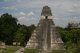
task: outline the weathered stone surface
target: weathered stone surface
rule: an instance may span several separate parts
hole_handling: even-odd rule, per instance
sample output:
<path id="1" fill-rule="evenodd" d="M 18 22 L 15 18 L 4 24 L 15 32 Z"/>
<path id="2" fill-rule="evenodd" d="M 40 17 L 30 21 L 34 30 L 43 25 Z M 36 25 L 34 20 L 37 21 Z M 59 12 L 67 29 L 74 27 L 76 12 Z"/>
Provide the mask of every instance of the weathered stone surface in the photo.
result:
<path id="1" fill-rule="evenodd" d="M 54 23 L 52 19 L 52 14 L 50 8 L 48 6 L 44 6 L 41 14 L 41 19 L 37 27 L 32 34 L 32 35 L 27 44 L 26 48 L 30 48 L 28 49 L 32 48 L 36 49 L 36 48 L 40 50 L 42 53 L 47 52 L 49 52 L 53 50 L 63 50 L 64 49 L 63 42 L 61 39 L 61 38 L 56 29 Z M 43 18 L 43 19 L 42 20 L 42 18 Z"/>
<path id="2" fill-rule="evenodd" d="M 41 16 L 52 16 L 52 14 L 50 8 L 51 7 L 45 6 L 44 6 L 42 10 Z"/>

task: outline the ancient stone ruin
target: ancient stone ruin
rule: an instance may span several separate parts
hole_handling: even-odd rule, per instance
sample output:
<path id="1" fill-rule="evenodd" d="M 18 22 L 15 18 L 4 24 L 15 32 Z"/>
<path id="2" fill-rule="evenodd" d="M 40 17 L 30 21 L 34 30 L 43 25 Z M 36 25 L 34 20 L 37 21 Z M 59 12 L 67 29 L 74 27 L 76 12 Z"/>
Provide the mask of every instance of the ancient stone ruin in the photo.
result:
<path id="1" fill-rule="evenodd" d="M 52 19 L 53 19 L 53 18 L 50 7 L 46 6 L 44 6 L 42 10 L 42 11 L 39 23 L 38 22 L 37 28 L 33 31 L 32 35 L 27 44 L 26 48 L 31 49 L 39 49 L 42 53 L 47 52 L 49 52 L 53 50 L 64 50 L 63 42 L 60 36 L 55 27 L 55 25 Z"/>

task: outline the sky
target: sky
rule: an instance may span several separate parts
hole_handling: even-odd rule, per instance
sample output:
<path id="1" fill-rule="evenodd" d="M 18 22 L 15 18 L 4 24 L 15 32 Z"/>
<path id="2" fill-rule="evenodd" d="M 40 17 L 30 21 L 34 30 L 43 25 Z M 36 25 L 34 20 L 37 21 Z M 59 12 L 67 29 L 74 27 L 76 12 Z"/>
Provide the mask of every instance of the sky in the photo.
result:
<path id="1" fill-rule="evenodd" d="M 40 19 L 41 13 L 43 6 L 47 5 L 48 6 L 50 7 L 52 12 L 53 18 L 53 20 L 56 26 L 60 26 L 63 27 L 68 26 L 66 25 L 70 22 L 80 22 L 80 0 L 0 0 L 0 15 L 6 13 L 12 14 L 12 16 L 17 18 L 18 19 L 18 23 L 24 24 L 25 25 L 29 25 L 33 24 L 37 25 L 38 24 Z"/>

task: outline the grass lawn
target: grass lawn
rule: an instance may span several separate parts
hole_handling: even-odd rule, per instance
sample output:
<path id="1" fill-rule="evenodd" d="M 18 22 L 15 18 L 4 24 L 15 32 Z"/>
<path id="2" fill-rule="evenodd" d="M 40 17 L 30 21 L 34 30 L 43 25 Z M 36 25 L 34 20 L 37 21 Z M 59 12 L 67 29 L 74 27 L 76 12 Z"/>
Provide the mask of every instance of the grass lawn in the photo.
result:
<path id="1" fill-rule="evenodd" d="M 66 51 L 64 50 L 54 50 L 50 53 L 66 53 Z"/>
<path id="2" fill-rule="evenodd" d="M 39 53 L 39 50 L 35 49 L 25 49 L 24 53 Z M 66 51 L 64 50 L 54 50 L 51 52 L 48 53 L 66 53 Z"/>
<path id="3" fill-rule="evenodd" d="M 25 49 L 24 53 L 38 53 L 40 52 L 36 49 Z"/>
<path id="4" fill-rule="evenodd" d="M 4 53 L 13 53 L 19 49 L 21 47 L 11 46 L 7 46 L 5 49 Z M 0 53 L 1 53 L 1 49 L 0 48 Z"/>

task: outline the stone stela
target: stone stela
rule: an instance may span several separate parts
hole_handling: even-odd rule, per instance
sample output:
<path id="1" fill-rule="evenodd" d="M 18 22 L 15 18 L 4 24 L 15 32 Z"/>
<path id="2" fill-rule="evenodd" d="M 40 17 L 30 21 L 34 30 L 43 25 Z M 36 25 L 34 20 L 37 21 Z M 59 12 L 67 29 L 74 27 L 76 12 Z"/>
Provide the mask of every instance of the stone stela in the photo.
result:
<path id="1" fill-rule="evenodd" d="M 33 32 L 32 35 L 29 40 L 26 46 L 26 48 L 31 49 L 39 49 L 41 53 L 51 52 L 53 50 L 64 50 L 64 44 L 61 38 L 61 37 L 57 31 L 54 23 L 52 19 L 53 19 L 53 18 L 50 7 L 46 6 L 44 6 L 42 10 L 42 11 L 41 15 L 40 20 L 36 28 Z"/>

